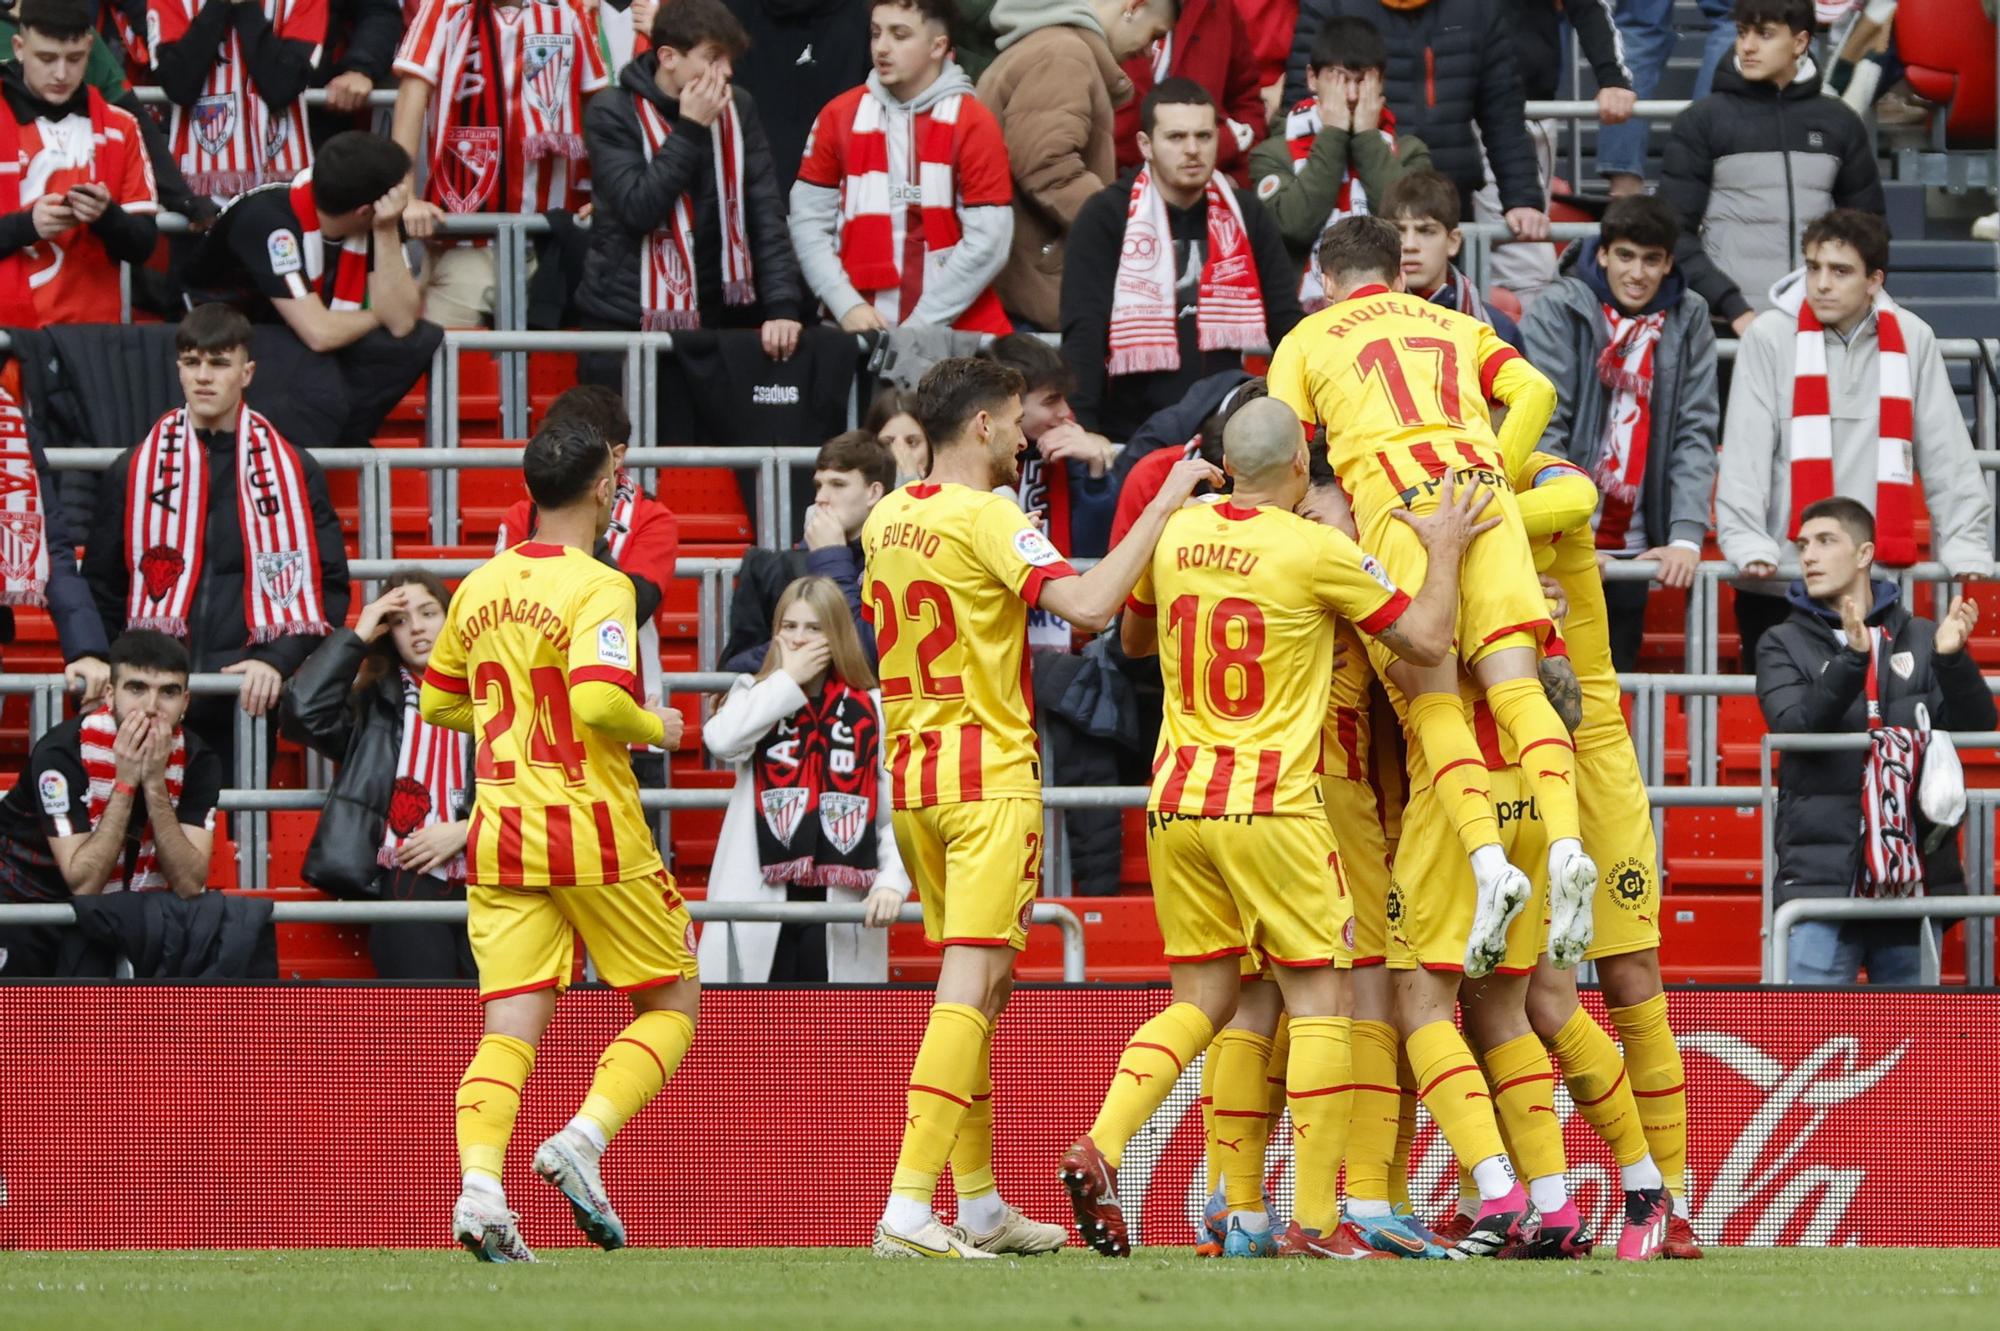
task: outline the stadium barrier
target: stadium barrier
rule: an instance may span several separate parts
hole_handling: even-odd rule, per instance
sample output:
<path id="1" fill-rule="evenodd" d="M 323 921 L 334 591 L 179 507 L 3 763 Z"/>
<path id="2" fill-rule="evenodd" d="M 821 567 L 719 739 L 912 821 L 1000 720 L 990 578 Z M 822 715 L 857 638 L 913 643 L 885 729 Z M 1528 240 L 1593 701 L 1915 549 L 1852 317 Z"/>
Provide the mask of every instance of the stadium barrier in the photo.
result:
<path id="1" fill-rule="evenodd" d="M 2 1119 L 0 1249 L 444 1247 L 459 1176 L 450 1106 L 479 1029 L 471 987 L 364 984 L 21 984 L 0 987 L 0 1061 L 14 1112 Z M 1691 1221 L 1705 1243 L 1736 1245 L 1996 1245 L 2000 1235 L 1965 1189 L 2000 1152 L 2000 1082 L 1972 1071 L 2000 1062 L 2000 994 L 1702 988 L 1668 996 L 1687 1069 Z M 604 1162 L 605 1179 L 636 1246 L 865 1245 L 880 1211 L 904 1122 L 906 1081 L 934 995 L 925 987 L 711 986 L 705 990 L 695 1046 L 663 1094 L 622 1132 Z M 1170 1001 L 1166 986 L 1019 986 L 994 1038 L 997 1178 L 1005 1197 L 1042 1221 L 1067 1218 L 1054 1163 L 1091 1120 L 1130 1032 Z M 599 1052 L 631 1018 L 623 997 L 594 987 L 566 996 L 540 1049 L 513 1139 L 505 1182 L 531 1245 L 581 1245 L 566 1202 L 529 1172 L 534 1144 L 561 1128 L 588 1087 Z M 1127 1149 L 1119 1183 L 1134 1235 L 1146 1244 L 1186 1245 L 1204 1193 L 1198 1060 Z M 1556 1086 L 1580 1213 L 1598 1236 L 1617 1233 L 1622 1196 L 1612 1158 Z M 1431 1220 L 1451 1210 L 1457 1169 L 1435 1128 L 1421 1117 L 1412 1163 L 1412 1199 Z M 1292 1206 L 1291 1133 L 1272 1132 L 1273 1191 L 1281 1214 Z M 1598 994 L 1585 991 L 1586 1008 L 1603 1020 Z"/>
<path id="2" fill-rule="evenodd" d="M 2000 898 L 1922 897 L 1905 899 L 1862 900 L 1858 899 L 1794 899 L 1778 907 L 1773 917 L 1769 947 L 1772 956 L 1771 969 L 1780 982 L 1788 971 L 1790 930 L 1793 926 L 1811 921 L 1845 922 L 1855 920 L 1918 919 L 1922 926 L 1919 931 L 1919 986 L 1939 985 L 1942 966 L 1934 920 L 2000 916 Z"/>

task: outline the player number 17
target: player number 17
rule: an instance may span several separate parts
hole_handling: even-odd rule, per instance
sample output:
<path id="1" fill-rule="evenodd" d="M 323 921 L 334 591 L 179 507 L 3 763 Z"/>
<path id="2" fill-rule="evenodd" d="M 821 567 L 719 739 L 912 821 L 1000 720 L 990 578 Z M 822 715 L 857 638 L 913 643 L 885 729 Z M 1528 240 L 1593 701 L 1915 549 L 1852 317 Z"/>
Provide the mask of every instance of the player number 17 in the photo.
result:
<path id="1" fill-rule="evenodd" d="M 1413 428 L 1436 423 L 1425 418 L 1416 403 L 1398 348 L 1415 355 L 1434 357 L 1437 362 L 1433 376 L 1438 408 L 1445 424 L 1455 428 L 1465 425 L 1459 406 L 1458 346 L 1447 338 L 1407 336 L 1377 339 L 1364 346 L 1356 357 L 1355 366 L 1364 383 L 1379 375 L 1393 410 L 1402 424 Z"/>

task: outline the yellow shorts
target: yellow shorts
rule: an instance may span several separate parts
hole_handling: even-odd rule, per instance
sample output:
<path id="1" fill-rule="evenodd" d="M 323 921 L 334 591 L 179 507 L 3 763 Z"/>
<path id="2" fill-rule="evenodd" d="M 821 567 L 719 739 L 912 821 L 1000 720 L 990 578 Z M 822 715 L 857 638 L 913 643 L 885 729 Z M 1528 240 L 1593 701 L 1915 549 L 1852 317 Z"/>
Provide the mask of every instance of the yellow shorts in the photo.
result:
<path id="1" fill-rule="evenodd" d="M 1352 903 L 1327 821 L 1318 815 L 1215 818 L 1148 812 L 1147 853 L 1157 915 L 1169 963 L 1187 963 L 1233 956 L 1294 968 L 1351 964 L 1355 939 Z"/>
<path id="2" fill-rule="evenodd" d="M 1341 870 L 1351 894 L 1353 926 L 1352 963 L 1356 966 L 1380 965 L 1386 955 L 1387 941 L 1386 905 L 1390 872 L 1390 854 L 1383 822 L 1384 811 L 1381 790 L 1374 782 L 1323 775 L 1321 783 L 1327 819 L 1331 827 Z"/>
<path id="3" fill-rule="evenodd" d="M 469 886 L 467 894 L 470 944 L 478 969 L 482 1002 L 538 989 L 566 987 L 572 972 L 575 936 L 581 934 L 598 975 L 612 987 L 628 991 L 697 978 L 694 929 L 684 902 L 669 874 L 659 872 L 641 878 L 594 886 L 538 887 Z"/>
<path id="4" fill-rule="evenodd" d="M 1476 537 L 1462 556 L 1456 636 L 1459 660 L 1468 667 L 1494 651 L 1517 646 L 1537 649 L 1551 621 L 1513 491 L 1504 485 L 1485 485 L 1493 497 L 1485 516 L 1501 516 L 1501 524 Z M 1355 507 L 1362 548 L 1374 554 L 1394 583 L 1411 594 L 1424 583 L 1427 555 L 1415 531 L 1391 514 L 1403 506 L 1420 515 L 1434 510 L 1438 503 L 1438 486 L 1420 486 L 1407 504 L 1378 481 L 1355 492 Z M 1397 657 L 1370 639 L 1370 659 L 1381 677 Z"/>
<path id="5" fill-rule="evenodd" d="M 1627 741 L 1577 752 L 1576 759 L 1579 808 L 1585 850 L 1600 868 L 1600 880 L 1593 905 L 1594 939 L 1585 955 L 1588 960 L 1656 949 L 1660 947 L 1658 854 L 1651 809 L 1633 746 Z"/>
<path id="6" fill-rule="evenodd" d="M 1462 970 L 1475 909 L 1476 888 L 1464 846 L 1429 786 L 1412 797 L 1406 812 L 1390 883 L 1387 910 L 1389 929 L 1388 967 L 1395 969 Z M 1529 902 L 1508 931 L 1506 955 L 1496 971 L 1507 974 L 1529 974 L 1546 947 L 1548 886 L 1546 837 L 1541 818 L 1515 767 L 1491 772 L 1492 797 L 1505 855 L 1528 875 L 1533 890 Z"/>
<path id="7" fill-rule="evenodd" d="M 923 910 L 926 938 L 935 946 L 1008 946 L 1018 951 L 1025 948 L 1029 918 L 1041 875 L 1044 831 L 1042 802 L 1036 799 L 995 799 L 893 811 L 893 826 L 903 864 L 916 887 Z"/>

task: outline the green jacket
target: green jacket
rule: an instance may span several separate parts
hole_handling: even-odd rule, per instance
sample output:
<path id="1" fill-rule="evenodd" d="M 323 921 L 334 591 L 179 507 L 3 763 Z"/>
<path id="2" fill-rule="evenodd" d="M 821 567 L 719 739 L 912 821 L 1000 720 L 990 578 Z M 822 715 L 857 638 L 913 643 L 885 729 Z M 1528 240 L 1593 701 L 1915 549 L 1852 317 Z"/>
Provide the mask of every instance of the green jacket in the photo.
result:
<path id="1" fill-rule="evenodd" d="M 1390 185 L 1408 171 L 1432 167 L 1429 149 L 1414 136 L 1397 135 L 1394 153 L 1379 132 L 1356 135 L 1347 130 L 1321 129 L 1302 170 L 1295 171 L 1288 143 L 1280 131 L 1251 150 L 1248 172 L 1256 195 L 1277 223 L 1289 251 L 1303 269 L 1337 204 L 1340 188 L 1351 161 L 1370 202 L 1380 200 Z"/>
<path id="2" fill-rule="evenodd" d="M 93 33 L 93 39 L 84 74 L 85 83 L 98 89 L 107 102 L 116 102 L 131 92 L 123 67 L 108 47 L 100 34 Z M 13 61 L 13 39 L 20 29 L 10 7 L 0 18 L 0 60 Z"/>

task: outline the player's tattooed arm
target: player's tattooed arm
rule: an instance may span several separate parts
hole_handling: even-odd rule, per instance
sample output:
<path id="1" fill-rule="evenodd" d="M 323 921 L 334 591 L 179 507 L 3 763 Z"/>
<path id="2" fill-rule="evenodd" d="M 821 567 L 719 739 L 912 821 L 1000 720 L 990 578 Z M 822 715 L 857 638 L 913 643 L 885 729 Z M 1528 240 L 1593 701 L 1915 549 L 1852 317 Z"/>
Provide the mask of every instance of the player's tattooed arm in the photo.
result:
<path id="1" fill-rule="evenodd" d="M 1566 657 L 1544 657 L 1539 664 L 1539 677 L 1546 696 L 1569 732 L 1573 734 L 1580 728 L 1583 718 L 1581 685 L 1570 662 Z"/>

